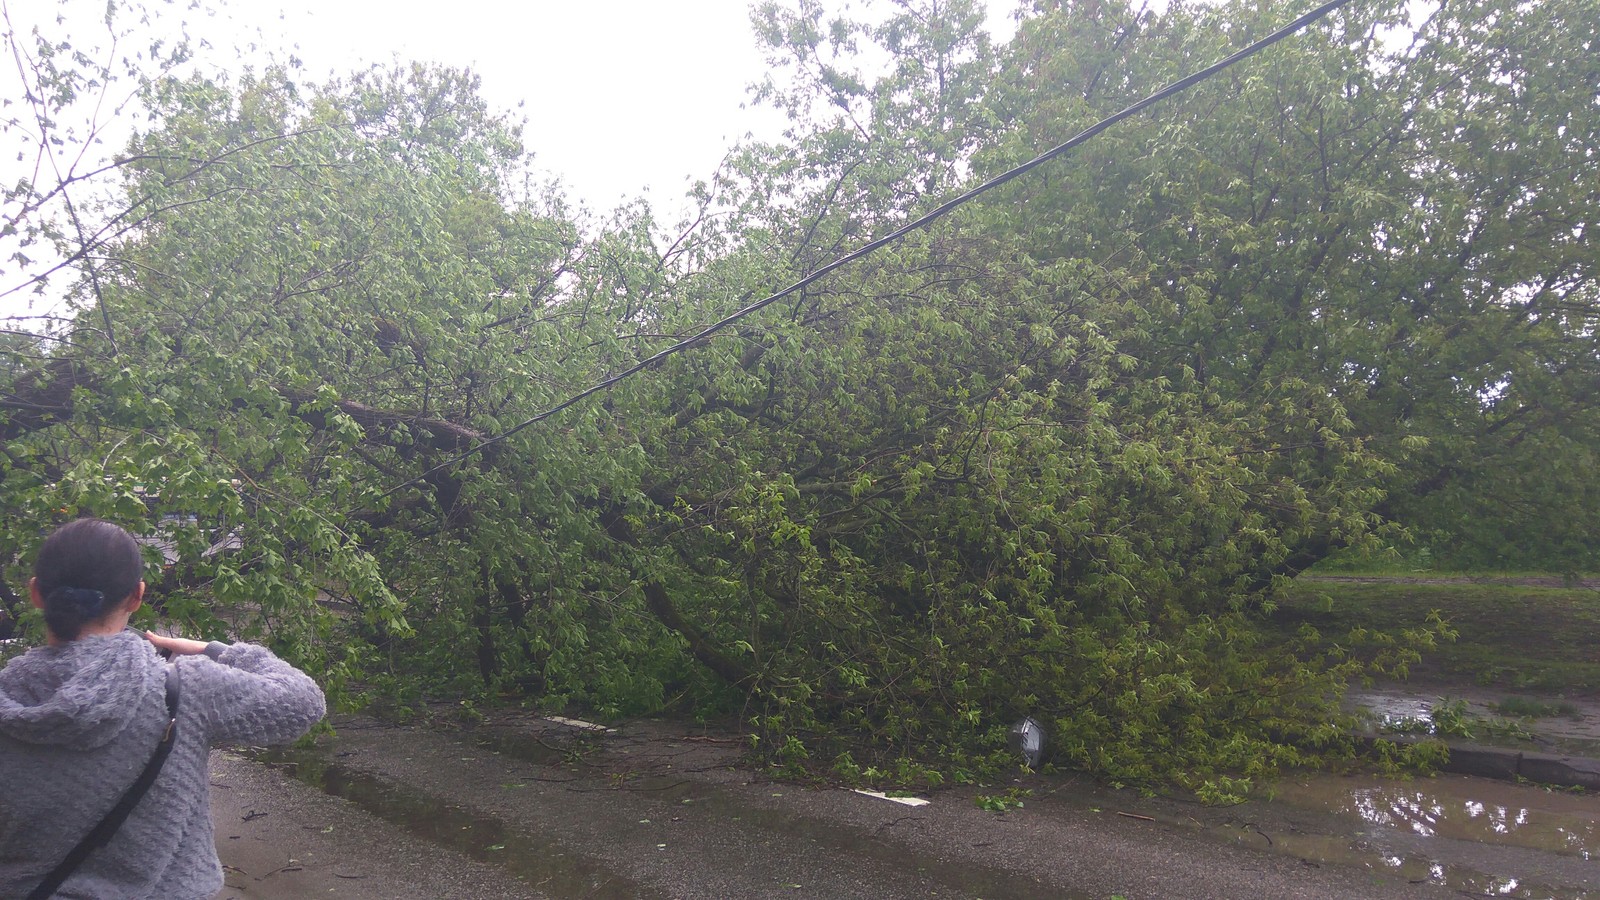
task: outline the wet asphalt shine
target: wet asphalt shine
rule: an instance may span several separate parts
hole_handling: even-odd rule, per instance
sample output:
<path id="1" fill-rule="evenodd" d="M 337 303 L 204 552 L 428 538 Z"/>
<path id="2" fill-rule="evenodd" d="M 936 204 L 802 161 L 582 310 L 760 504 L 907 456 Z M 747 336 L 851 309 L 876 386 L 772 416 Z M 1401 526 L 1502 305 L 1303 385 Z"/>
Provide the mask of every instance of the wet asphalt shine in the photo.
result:
<path id="1" fill-rule="evenodd" d="M 927 805 L 909 806 L 836 787 L 781 780 L 748 765 L 735 738 L 677 723 L 643 721 L 604 734 L 513 713 L 469 726 L 400 727 L 357 716 L 336 720 L 337 735 L 307 750 L 214 758 L 217 838 L 229 882 L 223 897 L 1061 897 L 1304 898 L 1438 897 L 1600 898 L 1600 800 L 1591 794 L 1453 775 L 1404 780 L 1324 775 L 1284 779 L 1270 798 L 1223 809 L 1102 788 L 1070 776 L 1021 775 L 1003 784 L 952 788 L 925 794 Z M 1000 814 L 978 808 L 976 796 L 1024 790 L 1022 806 Z"/>

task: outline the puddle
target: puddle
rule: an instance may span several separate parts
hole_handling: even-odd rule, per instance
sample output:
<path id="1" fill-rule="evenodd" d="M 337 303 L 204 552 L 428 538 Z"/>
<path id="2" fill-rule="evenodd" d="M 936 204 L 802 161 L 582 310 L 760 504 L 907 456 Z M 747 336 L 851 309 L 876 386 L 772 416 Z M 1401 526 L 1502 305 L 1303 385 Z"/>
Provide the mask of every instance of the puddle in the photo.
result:
<path id="1" fill-rule="evenodd" d="M 1412 695 L 1371 693 L 1362 695 L 1359 700 L 1360 711 L 1368 715 L 1381 730 L 1391 730 L 1402 729 L 1411 724 L 1419 725 L 1428 732 L 1432 732 L 1432 701 Z"/>
<path id="2" fill-rule="evenodd" d="M 1407 782 L 1352 779 L 1354 783 L 1333 788 L 1325 782 L 1285 783 L 1278 792 L 1281 800 L 1300 805 L 1320 804 L 1334 814 L 1353 815 L 1370 825 L 1392 828 L 1425 837 L 1438 837 L 1542 850 L 1589 860 L 1600 854 L 1600 826 L 1595 819 L 1600 807 L 1592 797 L 1533 789 L 1478 779 L 1437 778 Z"/>
<path id="3" fill-rule="evenodd" d="M 1237 820 L 1208 828 L 1211 833 L 1246 846 L 1287 854 L 1316 864 L 1331 863 L 1362 867 L 1421 883 L 1436 884 L 1472 896 L 1582 900 L 1600 899 L 1600 872 L 1592 871 L 1600 850 L 1600 805 L 1593 797 L 1481 779 L 1449 776 L 1411 781 L 1320 775 L 1279 783 L 1272 801 L 1258 801 L 1239 810 L 1254 809 L 1265 820 L 1290 811 L 1313 814 L 1316 825 L 1308 828 L 1303 821 L 1265 826 Z"/>
<path id="4" fill-rule="evenodd" d="M 1391 688 L 1383 689 L 1352 690 L 1346 697 L 1346 709 L 1369 721 L 1380 732 L 1434 734 L 1435 706 L 1442 703 L 1457 704 L 1456 714 L 1464 718 L 1463 725 L 1472 733 L 1471 742 L 1492 746 L 1584 756 L 1600 756 L 1600 709 L 1591 701 L 1549 701 L 1551 706 L 1570 709 L 1572 714 L 1555 714 L 1531 718 L 1503 714 L 1496 708 L 1495 703 L 1517 696 L 1486 692 L 1479 695 L 1442 697 L 1413 690 Z"/>
<path id="5" fill-rule="evenodd" d="M 274 750 L 250 755 L 257 761 L 292 775 L 298 780 L 347 801 L 417 837 L 460 852 L 478 861 L 498 866 L 542 892 L 553 895 L 621 899 L 653 895 L 644 887 L 587 860 L 570 856 L 536 833 L 511 828 L 499 819 L 466 811 L 445 801 L 344 767 L 313 750 Z"/>

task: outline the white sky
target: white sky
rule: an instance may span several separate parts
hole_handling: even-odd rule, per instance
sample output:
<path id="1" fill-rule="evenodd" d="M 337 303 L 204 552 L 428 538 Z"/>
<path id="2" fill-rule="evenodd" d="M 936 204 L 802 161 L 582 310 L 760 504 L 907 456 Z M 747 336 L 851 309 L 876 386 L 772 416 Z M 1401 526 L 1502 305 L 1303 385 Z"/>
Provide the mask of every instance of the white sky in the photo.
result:
<path id="1" fill-rule="evenodd" d="M 673 208 L 692 178 L 709 178 L 729 146 L 749 132 L 776 138 L 783 123 L 772 110 L 743 109 L 748 87 L 767 71 L 751 34 L 747 0 L 693 0 L 687 3 L 610 0 L 606 2 L 493 2 L 462 0 L 452 3 L 367 0 L 286 0 L 239 0 L 229 11 L 240 23 L 260 27 L 266 45 L 293 46 L 314 80 L 350 71 L 365 62 L 420 60 L 472 68 L 483 77 L 483 94 L 493 107 L 520 110 L 528 119 L 523 138 L 540 168 L 561 177 L 572 196 L 600 211 L 628 196 L 646 193 L 658 206 Z"/>
<path id="2" fill-rule="evenodd" d="M 223 0 L 213 13 L 185 9 L 189 0 L 149 0 L 168 30 L 187 19 L 191 36 L 208 42 L 195 59 L 200 68 L 238 71 L 294 55 L 303 62 L 302 78 L 316 83 L 376 63 L 417 60 L 470 68 L 481 76 L 483 96 L 492 108 L 526 119 L 522 138 L 541 174 L 560 179 L 569 198 L 601 214 L 628 198 L 645 195 L 668 222 L 684 207 L 682 196 L 693 180 L 709 178 L 729 148 L 748 134 L 775 139 L 784 127 L 780 113 L 746 106 L 749 85 L 763 78 L 767 69 L 751 33 L 747 0 L 692 0 L 687 5 L 627 0 L 595 3 L 464 0 L 446 4 L 399 0 Z M 7 0 L 11 25 L 24 34 L 36 25 L 104 59 L 104 0 Z M 61 310 L 61 292 L 72 276 L 56 275 L 44 297 L 22 292 L 0 297 L 0 316 L 33 316 Z M 33 172 L 32 124 L 4 136 L 0 176 L 6 185 Z M 81 172 L 120 149 L 133 127 L 125 118 L 106 127 L 102 143 L 77 165 Z M 12 59 L 0 60 L 0 94 L 6 115 L 27 115 Z M 0 260 L 0 292 L 20 284 L 32 271 Z M 60 123 L 81 130 L 94 108 L 80 105 Z M 0 257 L 15 251 L 15 242 L 0 237 Z M 37 261 L 51 255 L 38 245 L 27 252 Z M 58 163 L 68 166 L 72 152 L 58 151 Z M 39 174 L 51 184 L 49 168 Z"/>
<path id="3" fill-rule="evenodd" d="M 195 61 L 202 67 L 237 71 L 292 54 L 302 60 L 305 80 L 316 82 L 376 63 L 417 60 L 470 68 L 481 76 L 483 96 L 493 108 L 526 118 L 523 138 L 539 172 L 560 179 L 569 198 L 603 214 L 626 199 L 643 195 L 669 223 L 685 208 L 684 193 L 694 180 L 710 178 L 730 147 L 748 135 L 776 140 L 785 124 L 781 113 L 747 104 L 750 86 L 768 71 L 750 28 L 748 0 L 553 2 L 549 0 L 458 0 L 452 3 L 386 0 L 220 0 L 214 13 L 186 9 L 190 0 L 146 0 L 169 29 L 186 18 L 191 36 L 210 42 Z M 67 35 L 75 49 L 102 50 L 107 33 L 99 22 L 106 0 L 5 0 L 14 25 L 24 33 L 36 22 L 52 34 Z M 0 298 L 0 316 L 45 312 L 59 306 L 59 276 L 45 299 L 16 294 Z M 0 149 L 0 180 L 12 184 L 32 163 L 17 169 L 17 151 L 28 147 L 28 135 L 14 132 Z M 21 99 L 13 64 L 0 59 L 0 98 Z M 104 158 L 123 146 L 129 126 L 112 125 L 96 152 Z M 19 284 L 22 274 L 10 261 L 0 261 L 0 292 Z M 1010 33 L 1009 19 L 991 15 L 991 29 Z M 831 10 L 843 8 L 848 0 L 827 0 Z M 15 248 L 0 238 L 0 257 Z M 997 9 L 1012 0 L 994 0 Z M 50 23 L 59 14 L 67 24 Z"/>
<path id="4" fill-rule="evenodd" d="M 747 106 L 750 85 L 763 79 L 767 68 L 750 29 L 748 0 L 690 0 L 674 4 L 641 0 L 582 2 L 461 0 L 451 3 L 384 0 L 223 0 L 213 14 L 186 8 L 191 0 L 146 0 L 168 24 L 187 18 L 191 35 L 211 43 L 196 62 L 203 68 L 238 70 L 292 54 L 302 60 L 308 82 L 346 74 L 370 63 L 418 60 L 471 68 L 482 77 L 482 93 L 491 106 L 526 118 L 523 140 L 540 172 L 561 179 L 569 198 L 601 214 L 630 197 L 645 196 L 669 223 L 684 209 L 683 193 L 694 180 L 709 178 L 732 145 L 749 134 L 776 140 L 785 122 L 774 110 Z M 86 50 L 105 45 L 104 0 L 4 0 L 14 24 L 23 33 L 35 22 Z M 60 277 L 43 299 L 15 293 L 0 298 L 0 316 L 42 313 L 59 307 Z M 27 135 L 15 132 L 4 140 L 0 177 L 7 185 L 19 178 L 16 141 L 27 147 Z M 0 60 L 0 98 L 19 100 L 21 94 L 11 60 Z M 96 153 L 106 158 L 126 141 L 128 126 L 111 126 Z M 23 275 L 10 261 L 0 261 L 0 292 L 19 284 Z M 991 11 L 989 28 L 999 40 L 1009 35 L 1014 23 Z M 991 10 L 1010 9 L 1014 0 L 990 0 Z M 825 0 L 831 11 L 847 7 L 848 0 Z M 15 246 L 0 238 L 0 256 L 8 256 Z M 62 27 L 49 22 L 58 14 L 68 22 Z"/>

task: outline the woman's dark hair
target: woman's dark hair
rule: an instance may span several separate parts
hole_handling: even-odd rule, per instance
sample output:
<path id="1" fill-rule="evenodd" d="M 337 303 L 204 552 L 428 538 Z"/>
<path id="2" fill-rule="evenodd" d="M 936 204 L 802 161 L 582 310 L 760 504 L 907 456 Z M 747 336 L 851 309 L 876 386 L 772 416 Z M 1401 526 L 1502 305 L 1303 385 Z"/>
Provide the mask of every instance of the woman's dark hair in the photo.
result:
<path id="1" fill-rule="evenodd" d="M 57 640 L 68 641 L 76 639 L 84 625 L 102 618 L 135 591 L 142 577 L 143 563 L 138 544 L 130 534 L 115 524 L 98 519 L 86 518 L 67 523 L 47 537 L 39 552 L 34 568 L 36 586 L 44 600 L 44 619 Z"/>

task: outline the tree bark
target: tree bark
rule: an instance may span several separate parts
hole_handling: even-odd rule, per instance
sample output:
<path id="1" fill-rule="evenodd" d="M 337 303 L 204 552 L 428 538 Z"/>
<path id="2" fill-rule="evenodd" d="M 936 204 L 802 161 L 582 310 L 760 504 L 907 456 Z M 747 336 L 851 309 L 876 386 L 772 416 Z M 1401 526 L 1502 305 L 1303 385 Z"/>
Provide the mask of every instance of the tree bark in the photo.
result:
<path id="1" fill-rule="evenodd" d="M 642 586 L 647 607 L 664 625 L 684 637 L 692 654 L 700 662 L 720 677 L 734 685 L 744 685 L 754 680 L 754 673 L 726 655 L 695 627 L 684 619 L 676 609 L 663 585 L 656 581 L 647 581 Z"/>
<path id="2" fill-rule="evenodd" d="M 68 357 L 51 361 L 40 375 L 0 397 L 0 410 L 10 411 L 0 434 L 9 441 L 71 417 L 74 411 L 73 391 L 80 387 L 92 392 L 98 388 L 99 380 Z M 415 434 L 421 433 L 433 450 L 459 452 L 484 441 L 488 436 L 472 428 L 439 418 L 422 416 L 405 410 L 380 409 L 351 400 L 337 400 L 333 406 L 363 427 L 366 440 L 375 443 L 391 443 L 384 435 L 397 426 L 405 426 Z M 273 390 L 289 404 L 291 414 L 319 429 L 327 428 L 327 411 L 315 407 L 315 392 L 273 385 Z M 234 401 L 235 409 L 244 409 L 245 401 Z"/>

